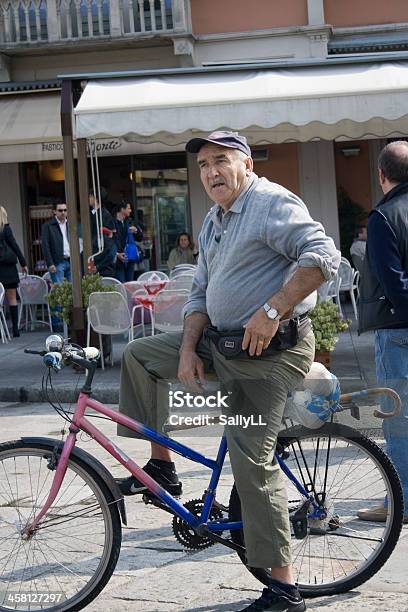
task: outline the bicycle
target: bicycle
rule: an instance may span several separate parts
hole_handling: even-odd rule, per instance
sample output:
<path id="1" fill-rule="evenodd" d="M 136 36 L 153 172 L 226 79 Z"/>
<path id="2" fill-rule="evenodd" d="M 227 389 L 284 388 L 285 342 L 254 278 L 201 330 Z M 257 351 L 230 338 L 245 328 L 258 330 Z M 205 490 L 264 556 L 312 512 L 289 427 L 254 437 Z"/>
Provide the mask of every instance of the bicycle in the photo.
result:
<path id="1" fill-rule="evenodd" d="M 107 407 L 90 397 L 98 350 L 65 343 L 57 336 L 49 336 L 45 351 L 25 351 L 42 357 L 48 370 L 43 379 L 43 388 L 51 404 L 63 418 L 69 421 L 69 433 L 65 441 L 39 437 L 27 437 L 0 444 L 0 611 L 45 609 L 50 612 L 81 610 L 98 596 L 113 574 L 120 553 L 122 524 L 127 524 L 124 500 L 112 475 L 99 461 L 75 444 L 80 431 L 88 434 L 148 488 L 143 500 L 173 515 L 173 531 L 177 540 L 187 549 L 202 550 L 218 542 L 236 552 L 249 571 L 264 584 L 268 584 L 269 570 L 247 567 L 239 495 L 233 485 L 228 507 L 216 501 L 216 492 L 227 450 L 225 435 L 221 439 L 216 459 L 212 459 Z M 392 464 L 378 445 L 349 426 L 329 423 L 315 431 L 292 425 L 279 435 L 275 456 L 287 478 L 295 576 L 303 596 L 310 597 L 342 593 L 358 586 L 375 574 L 392 553 L 401 531 L 403 516 L 403 497 L 398 476 Z M 93 415 L 108 418 L 212 470 L 208 487 L 201 498 L 182 503 L 162 488 L 125 453 L 89 421 Z M 49 395 L 52 389 L 51 374 L 64 364 L 74 364 L 86 368 L 86 378 L 74 411 L 69 413 Z M 356 512 L 362 505 L 377 505 L 386 495 L 388 502 L 388 518 L 384 524 L 357 521 Z M 389 388 L 361 392 L 366 396 L 384 393 L 394 399 L 394 414 L 399 411 L 399 396 Z M 341 395 L 341 400 L 354 406 L 360 394 Z M 85 416 L 86 408 L 91 408 L 98 414 Z"/>

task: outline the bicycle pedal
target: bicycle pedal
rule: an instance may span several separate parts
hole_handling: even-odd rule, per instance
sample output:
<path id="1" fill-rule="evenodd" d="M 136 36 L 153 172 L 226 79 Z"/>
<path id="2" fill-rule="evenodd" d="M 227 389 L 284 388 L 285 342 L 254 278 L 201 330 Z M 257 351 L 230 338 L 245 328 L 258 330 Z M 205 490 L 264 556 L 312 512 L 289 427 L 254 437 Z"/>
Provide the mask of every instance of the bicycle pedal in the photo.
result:
<path id="1" fill-rule="evenodd" d="M 147 505 L 149 504 L 160 507 L 163 503 L 159 498 L 149 491 L 143 493 L 142 498 L 143 502 Z"/>
<path id="2" fill-rule="evenodd" d="M 298 518 L 300 519 L 296 519 L 292 520 L 292 522 L 294 533 L 296 539 L 303 539 L 307 536 L 308 524 L 307 519 L 305 518 Z"/>
<path id="3" fill-rule="evenodd" d="M 226 512 L 226 514 L 229 510 L 229 508 L 216 500 L 214 500 L 213 505 L 214 508 L 216 508 L 222 512 Z"/>
<path id="4" fill-rule="evenodd" d="M 143 493 L 142 498 L 143 502 L 147 505 L 151 504 L 162 509 L 166 509 L 168 508 L 167 504 L 166 504 L 159 499 L 159 498 L 149 491 Z M 175 499 L 179 500 L 181 497 L 181 495 L 173 495 L 172 497 Z"/>

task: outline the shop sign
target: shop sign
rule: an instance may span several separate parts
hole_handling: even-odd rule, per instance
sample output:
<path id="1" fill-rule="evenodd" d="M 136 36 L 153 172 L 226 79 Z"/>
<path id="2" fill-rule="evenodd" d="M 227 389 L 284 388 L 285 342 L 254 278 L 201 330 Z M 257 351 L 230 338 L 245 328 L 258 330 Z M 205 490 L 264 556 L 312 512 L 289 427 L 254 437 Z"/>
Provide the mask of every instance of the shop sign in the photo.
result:
<path id="1" fill-rule="evenodd" d="M 37 143 L 6 145 L 0 145 L 0 163 L 10 163 L 40 161 L 63 159 L 63 141 L 50 141 Z M 132 142 L 119 138 L 113 138 L 109 139 L 100 139 L 96 140 L 96 155 L 102 157 L 120 155 L 149 154 L 152 153 L 162 153 L 167 151 L 184 150 L 183 144 L 179 144 L 175 147 L 159 143 L 144 143 Z M 88 157 L 90 154 L 91 141 L 87 141 Z M 77 158 L 76 140 L 73 144 L 74 154 Z"/>
<path id="2" fill-rule="evenodd" d="M 55 141 L 53 142 L 46 142 L 23 144 L 13 144 L 0 146 L 0 163 L 24 162 L 54 160 L 63 158 L 63 141 Z M 118 138 L 114 138 L 107 140 L 96 140 L 96 153 L 100 156 L 107 156 L 136 153 L 138 147 L 137 143 L 130 143 Z M 74 140 L 74 157 L 77 157 L 76 144 Z M 87 142 L 88 155 L 90 155 L 90 141 Z"/>
<path id="3" fill-rule="evenodd" d="M 104 155 L 102 154 L 108 155 L 113 153 L 122 147 L 123 142 L 119 139 L 110 139 L 112 140 L 100 141 L 96 141 L 95 148 L 97 154 Z M 42 152 L 59 152 L 63 153 L 63 142 L 45 142 L 41 144 Z M 90 155 L 91 149 L 91 143 L 87 140 L 87 154 Z M 75 140 L 73 144 L 74 156 L 78 155 L 77 154 L 77 146 Z"/>

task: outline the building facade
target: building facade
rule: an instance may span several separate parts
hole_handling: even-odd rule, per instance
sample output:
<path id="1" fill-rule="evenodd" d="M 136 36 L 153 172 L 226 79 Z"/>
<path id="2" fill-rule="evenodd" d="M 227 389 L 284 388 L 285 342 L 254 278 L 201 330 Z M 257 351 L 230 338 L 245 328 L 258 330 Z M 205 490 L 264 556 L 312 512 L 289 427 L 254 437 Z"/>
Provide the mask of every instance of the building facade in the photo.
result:
<path id="1" fill-rule="evenodd" d="M 195 74 L 196 81 L 216 72 L 223 90 L 223 76 L 253 74 L 279 73 L 283 83 L 288 76 L 288 91 L 303 75 L 295 70 L 327 70 L 363 58 L 366 68 L 393 65 L 398 64 L 399 93 L 408 90 L 404 59 L 408 60 L 408 5 L 405 0 L 391 0 L 386 6 L 378 0 L 372 0 L 368 11 L 366 0 L 288 0 L 283 4 L 277 0 L 254 0 L 249 10 L 244 0 L 197 0 L 0 0 L 0 171 L 1 201 L 36 274 L 44 271 L 39 232 L 53 202 L 64 199 L 64 172 L 60 114 L 61 75 L 84 75 L 83 86 L 104 73 L 121 73 L 123 79 L 137 75 L 139 83 L 146 71 L 146 98 L 153 79 L 169 85 L 173 76 Z M 253 146 L 256 172 L 286 186 L 305 199 L 312 213 L 340 245 L 340 225 L 354 222 L 351 207 L 354 201 L 367 214 L 378 197 L 376 155 L 388 139 L 408 136 L 407 120 L 381 105 L 363 131 L 358 129 L 358 117 L 349 125 L 346 112 L 341 121 L 322 131 L 318 126 L 320 109 L 312 103 L 308 123 L 284 119 L 297 95 L 295 90 L 291 98 L 284 98 L 282 121 L 265 129 L 256 117 L 242 129 Z M 182 134 L 173 132 L 175 127 L 170 120 L 162 132 L 146 137 L 138 126 L 121 136 L 99 133 L 94 141 L 103 196 L 109 206 L 123 199 L 131 201 L 145 230 L 151 267 L 163 267 L 178 232 L 188 228 L 196 236 L 210 204 L 201 186 L 195 161 L 184 153 L 184 145 L 196 128 L 193 119 Z M 235 128 L 225 119 L 218 126 L 213 112 L 211 120 L 215 128 Z M 237 104 L 247 95 L 244 80 L 238 87 Z M 151 113 L 158 116 L 165 111 L 157 100 Z M 205 91 L 210 109 L 214 92 Z M 338 94 L 324 91 L 325 100 Z M 188 117 L 186 105 L 178 111 Z M 310 71 L 306 87 L 314 80 Z"/>

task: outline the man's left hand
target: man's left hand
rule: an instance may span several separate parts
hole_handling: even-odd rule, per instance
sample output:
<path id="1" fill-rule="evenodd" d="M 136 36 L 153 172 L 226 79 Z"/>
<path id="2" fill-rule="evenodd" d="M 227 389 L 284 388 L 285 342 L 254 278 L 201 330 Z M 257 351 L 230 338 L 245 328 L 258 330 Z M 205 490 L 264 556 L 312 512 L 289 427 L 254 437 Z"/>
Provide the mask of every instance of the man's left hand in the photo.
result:
<path id="1" fill-rule="evenodd" d="M 263 308 L 259 308 L 244 326 L 245 332 L 242 345 L 242 349 L 245 350 L 249 349 L 250 356 L 257 356 L 261 355 L 262 351 L 268 347 L 272 339 L 277 333 L 279 326 L 279 321 L 270 319 L 267 316 Z"/>

